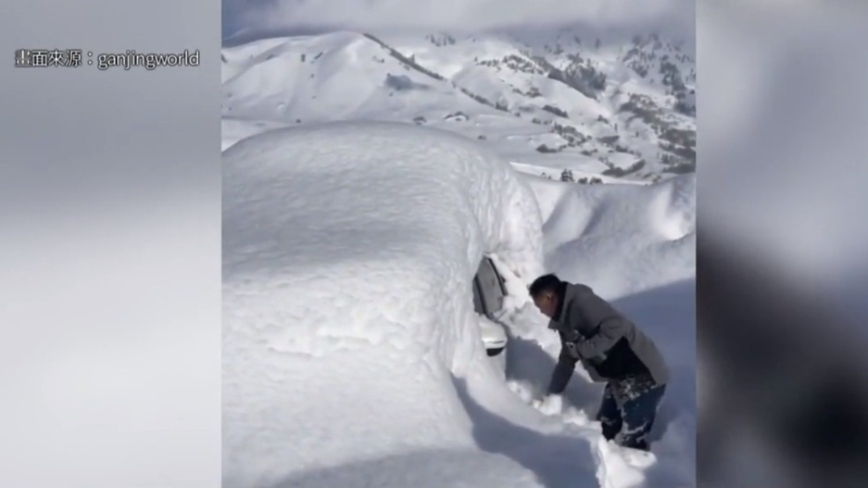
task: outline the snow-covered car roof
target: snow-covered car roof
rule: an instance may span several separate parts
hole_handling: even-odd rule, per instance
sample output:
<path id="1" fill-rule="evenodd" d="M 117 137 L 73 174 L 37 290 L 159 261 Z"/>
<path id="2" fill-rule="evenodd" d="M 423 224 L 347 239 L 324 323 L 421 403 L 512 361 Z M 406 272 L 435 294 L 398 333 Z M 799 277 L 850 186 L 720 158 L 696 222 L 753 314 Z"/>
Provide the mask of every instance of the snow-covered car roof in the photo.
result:
<path id="1" fill-rule="evenodd" d="M 448 376 L 483 354 L 469 287 L 483 254 L 495 254 L 512 272 L 529 281 L 541 272 L 541 222 L 536 200 L 508 165 L 467 139 L 448 133 L 401 124 L 381 123 L 342 123 L 272 131 L 243 140 L 223 153 L 224 400 L 226 464 L 234 476 L 260 476 L 269 469 L 283 470 L 308 460 L 339 457 L 349 436 L 368 436 L 372 453 L 393 444 L 409 425 L 436 422 L 442 415 L 445 431 L 455 415 L 445 415 L 443 405 L 455 399 Z M 353 409 L 369 409 L 369 425 L 359 425 Z M 296 445 L 282 445 L 277 439 L 298 439 Z M 277 451 L 274 468 L 263 468 Z M 310 434 L 317 442 L 303 440 Z"/>
<path id="2" fill-rule="evenodd" d="M 272 131 L 243 141 L 225 153 L 223 210 L 224 282 L 229 299 L 240 299 L 252 293 L 281 299 L 279 308 L 323 316 L 365 308 L 400 318 L 401 299 L 433 302 L 437 293 L 460 291 L 461 300 L 470 301 L 468 292 L 448 288 L 453 283 L 468 286 L 483 253 L 495 254 L 520 273 L 534 273 L 541 254 L 539 215 L 535 200 L 506 163 L 481 150 L 476 144 L 445 132 L 387 123 L 341 123 L 319 127 Z M 329 345 L 344 332 L 350 338 L 358 333 L 334 330 Z M 309 325 L 324 333 L 322 321 L 303 320 Z M 404 310 L 404 315 L 417 315 L 421 310 Z M 307 345 L 296 344 L 306 352 L 312 352 Z M 293 350 L 292 340 L 282 346 Z M 296 339 L 306 334 L 296 330 Z M 294 295 L 302 300 L 292 304 Z"/>

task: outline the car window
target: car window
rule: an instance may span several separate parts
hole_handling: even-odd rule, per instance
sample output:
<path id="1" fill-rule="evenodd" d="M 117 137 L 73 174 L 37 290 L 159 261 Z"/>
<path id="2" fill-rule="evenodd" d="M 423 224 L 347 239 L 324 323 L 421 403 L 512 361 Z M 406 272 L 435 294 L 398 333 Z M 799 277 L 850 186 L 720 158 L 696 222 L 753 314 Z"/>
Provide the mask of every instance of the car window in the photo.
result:
<path id="1" fill-rule="evenodd" d="M 485 310 L 479 290 L 479 286 L 478 279 L 475 277 L 472 284 L 472 288 L 475 312 L 481 315 L 485 315 Z"/>
<path id="2" fill-rule="evenodd" d="M 480 289 L 481 299 L 485 308 L 490 314 L 500 310 L 503 306 L 504 296 L 502 284 L 499 276 L 494 267 L 493 262 L 489 259 L 485 257 L 480 264 L 477 274 L 477 278 Z"/>

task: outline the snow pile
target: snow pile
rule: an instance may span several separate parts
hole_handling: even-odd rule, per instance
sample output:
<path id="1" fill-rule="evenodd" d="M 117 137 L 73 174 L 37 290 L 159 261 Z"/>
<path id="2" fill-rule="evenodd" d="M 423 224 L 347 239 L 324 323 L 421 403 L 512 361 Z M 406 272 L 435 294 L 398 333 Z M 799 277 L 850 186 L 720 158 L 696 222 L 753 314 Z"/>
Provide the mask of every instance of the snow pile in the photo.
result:
<path id="1" fill-rule="evenodd" d="M 471 280 L 484 253 L 495 256 L 505 268 L 529 281 L 541 273 L 541 222 L 536 200 L 509 165 L 459 136 L 407 126 L 382 123 L 348 123 L 268 132 L 240 141 L 224 153 L 224 370 L 224 479 L 226 488 L 254 486 L 350 486 L 340 473 L 343 468 L 357 485 L 398 486 L 463 486 L 449 476 L 480 486 L 535 486 L 532 475 L 505 457 L 489 455 L 476 448 L 471 420 L 453 379 L 471 371 L 485 371 L 485 357 L 472 304 Z M 426 467 L 426 456 L 410 454 L 435 449 L 431 467 L 442 460 L 442 483 L 400 473 L 412 466 Z M 472 479 L 454 474 L 455 465 L 477 469 Z M 365 470 L 363 466 L 395 466 L 396 471 Z"/>

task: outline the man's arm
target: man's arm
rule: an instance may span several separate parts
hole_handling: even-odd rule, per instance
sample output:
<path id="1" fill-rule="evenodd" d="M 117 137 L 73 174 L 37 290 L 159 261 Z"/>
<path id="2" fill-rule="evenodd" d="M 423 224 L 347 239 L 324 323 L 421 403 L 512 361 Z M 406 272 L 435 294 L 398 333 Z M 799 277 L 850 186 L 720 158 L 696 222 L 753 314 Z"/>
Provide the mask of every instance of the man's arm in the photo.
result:
<path id="1" fill-rule="evenodd" d="M 589 359 L 604 354 L 616 344 L 626 334 L 629 329 L 629 323 L 625 320 L 621 318 L 613 318 L 602 321 L 596 334 L 589 338 L 578 342 L 575 348 L 582 359 Z"/>
<path id="2" fill-rule="evenodd" d="M 566 348 L 562 347 L 557 364 L 554 369 L 547 392 L 549 394 L 560 394 L 565 390 L 574 372 L 577 359 L 571 357 Z"/>

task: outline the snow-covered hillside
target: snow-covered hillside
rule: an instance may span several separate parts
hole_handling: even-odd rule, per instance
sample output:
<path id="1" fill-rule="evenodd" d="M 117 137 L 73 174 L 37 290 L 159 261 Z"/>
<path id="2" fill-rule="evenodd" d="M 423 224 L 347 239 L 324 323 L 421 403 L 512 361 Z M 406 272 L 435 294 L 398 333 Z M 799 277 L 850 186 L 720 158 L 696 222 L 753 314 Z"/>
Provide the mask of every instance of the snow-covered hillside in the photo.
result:
<path id="1" fill-rule="evenodd" d="M 224 131 L 224 218 L 224 480 L 226 488 L 343 487 L 515 487 L 686 488 L 695 487 L 694 174 L 680 175 L 654 185 L 577 185 L 522 174 L 483 142 L 424 127 L 366 122 L 315 125 L 310 122 L 330 119 L 304 97 L 312 93 L 350 118 L 380 110 L 372 100 L 402 99 L 372 82 L 327 91 L 301 77 L 284 77 L 290 58 L 287 45 L 343 42 L 346 48 L 323 54 L 316 62 L 329 63 L 364 74 L 372 67 L 361 58 L 377 51 L 364 37 L 345 33 L 304 39 L 267 41 L 229 51 L 227 87 L 247 87 L 233 92 L 235 110 L 247 110 L 250 118 L 227 118 Z M 592 417 L 600 398 L 601 386 L 584 381 L 580 370 L 563 396 L 538 403 L 557 355 L 557 340 L 527 296 L 526 285 L 545 269 L 591 286 L 630 316 L 659 344 L 674 374 L 655 430 L 652 454 L 623 449 L 605 443 Z M 483 253 L 492 256 L 505 273 L 509 294 L 503 318 L 510 332 L 505 373 L 486 357 L 479 337 L 469 284 Z M 436 84 L 410 69 L 397 83 L 424 102 L 429 91 L 448 93 L 450 83 Z M 296 125 L 277 119 L 282 115 L 304 107 L 312 121 Z M 467 96 L 468 121 L 449 121 L 470 126 L 485 113 Z M 492 127 L 506 127 L 494 121 L 500 111 L 491 108 Z M 267 131 L 282 125 L 294 126 L 287 130 Z"/>
<path id="2" fill-rule="evenodd" d="M 476 35 L 337 32 L 320 35 L 260 40 L 223 49 L 224 131 L 232 141 L 265 128 L 342 120 L 378 120 L 410 122 L 440 128 L 479 139 L 520 170 L 557 179 L 592 182 L 619 179 L 649 182 L 695 171 L 695 76 L 692 46 L 667 41 L 655 34 L 640 36 L 625 42 L 584 36 L 578 31 L 563 30 L 545 34 L 511 33 Z"/>

